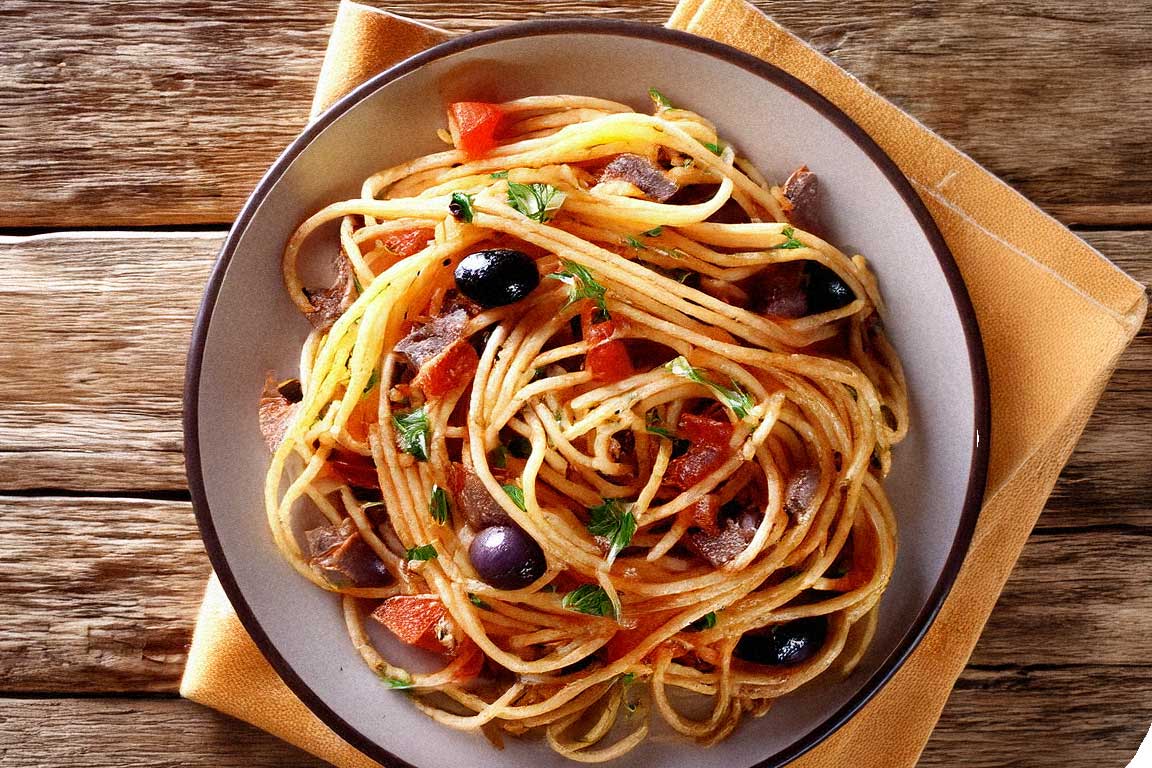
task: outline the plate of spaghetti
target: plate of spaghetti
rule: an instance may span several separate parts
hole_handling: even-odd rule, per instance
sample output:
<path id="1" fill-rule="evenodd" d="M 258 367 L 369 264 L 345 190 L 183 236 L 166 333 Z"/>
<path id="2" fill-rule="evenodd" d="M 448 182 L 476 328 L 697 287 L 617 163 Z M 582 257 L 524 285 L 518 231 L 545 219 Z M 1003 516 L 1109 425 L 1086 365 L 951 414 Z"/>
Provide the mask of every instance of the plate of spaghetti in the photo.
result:
<path id="1" fill-rule="evenodd" d="M 885 683 L 927 630 L 962 561 L 983 489 L 989 407 L 978 331 L 955 264 L 910 183 L 856 125 L 811 89 L 763 62 L 689 35 L 634 24 L 571 21 L 523 24 L 459 38 L 402 63 L 353 92 L 308 128 L 269 171 L 235 224 L 211 279 L 193 340 L 186 394 L 186 454 L 196 511 L 212 561 L 243 623 L 286 683 L 329 727 L 377 761 L 425 766 L 566 765 L 574 762 L 677 763 L 781 766 L 828 736 Z"/>

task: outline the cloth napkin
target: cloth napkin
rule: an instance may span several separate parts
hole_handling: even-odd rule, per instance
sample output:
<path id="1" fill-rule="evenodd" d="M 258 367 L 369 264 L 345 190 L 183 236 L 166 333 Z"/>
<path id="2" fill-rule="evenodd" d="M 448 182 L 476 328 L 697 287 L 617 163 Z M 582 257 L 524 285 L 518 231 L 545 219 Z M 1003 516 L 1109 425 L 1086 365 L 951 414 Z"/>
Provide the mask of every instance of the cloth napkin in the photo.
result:
<path id="1" fill-rule="evenodd" d="M 1148 304 L 1144 289 L 1093 249 L 959 151 L 742 0 L 682 0 L 666 25 L 717 40 L 765 59 L 814 87 L 856 121 L 896 162 L 924 200 L 956 258 L 979 318 L 991 379 L 993 436 L 986 498 L 969 553 L 948 600 L 920 646 L 888 684 L 863 710 L 822 744 L 794 763 L 797 768 L 901 768 L 915 764 L 1024 544 L 1119 357 L 1141 325 Z M 241 626 L 214 578 L 200 613 L 181 689 L 183 696 L 253 723 L 343 768 L 376 765 L 321 724 L 275 675 Z M 378 70 L 448 36 L 441 31 L 345 0 L 337 15 L 314 106 L 319 111 Z"/>

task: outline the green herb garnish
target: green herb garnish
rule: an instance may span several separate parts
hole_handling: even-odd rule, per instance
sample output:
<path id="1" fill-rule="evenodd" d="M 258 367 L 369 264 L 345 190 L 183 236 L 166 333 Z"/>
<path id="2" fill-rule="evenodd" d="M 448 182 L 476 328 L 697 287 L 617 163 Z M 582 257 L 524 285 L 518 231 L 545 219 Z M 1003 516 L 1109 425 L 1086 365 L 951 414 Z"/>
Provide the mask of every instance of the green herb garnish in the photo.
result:
<path id="1" fill-rule="evenodd" d="M 397 439 L 400 449 L 419 460 L 424 461 L 428 460 L 429 445 L 428 441 L 430 428 L 424 408 L 420 407 L 405 413 L 396 414 L 392 416 L 392 423 L 397 432 Z"/>
<path id="2" fill-rule="evenodd" d="M 503 445 L 499 445 L 488 452 L 487 457 L 489 464 L 494 467 L 504 469 L 507 465 L 508 450 Z"/>
<path id="3" fill-rule="evenodd" d="M 429 507 L 429 511 L 432 518 L 440 525 L 444 525 L 448 522 L 450 514 L 450 505 L 448 496 L 446 491 L 438 485 L 434 484 L 432 488 Z"/>
<path id="4" fill-rule="evenodd" d="M 716 396 L 736 414 L 741 419 L 747 418 L 755 403 L 749 394 L 735 381 L 731 381 L 731 387 L 725 387 L 705 376 L 701 371 L 690 364 L 685 357 L 679 356 L 665 365 L 666 369 L 675 374 L 704 385 L 712 389 Z"/>
<path id="5" fill-rule="evenodd" d="M 473 593 L 468 593 L 468 599 L 473 605 L 483 610 L 491 610 L 491 606 L 477 595 Z"/>
<path id="6" fill-rule="evenodd" d="M 591 518 L 586 527 L 592 535 L 606 537 L 610 545 L 607 561 L 610 567 L 619 553 L 629 545 L 636 531 L 637 525 L 636 520 L 629 506 L 616 499 L 604 499 L 602 504 L 588 508 Z"/>
<path id="7" fill-rule="evenodd" d="M 566 198 L 566 193 L 548 184 L 539 183 L 525 184 L 508 182 L 508 204 L 527 217 L 541 223 L 548 221 L 552 213 L 560 208 Z"/>
<path id="8" fill-rule="evenodd" d="M 610 318 L 605 299 L 606 288 L 596 280 L 588 269 L 578 263 L 567 260 L 561 260 L 562 270 L 548 275 L 549 279 L 556 279 L 567 284 L 569 288 L 568 300 L 565 306 L 569 306 L 580 299 L 588 299 L 594 302 L 599 310 L 600 320 L 605 320 Z"/>
<path id="9" fill-rule="evenodd" d="M 701 142 L 703 146 L 716 155 L 721 155 L 723 151 L 723 147 L 719 143 Z"/>
<path id="10" fill-rule="evenodd" d="M 509 171 L 507 170 L 490 173 L 489 177 L 493 179 L 504 179 L 508 178 Z"/>
<path id="11" fill-rule="evenodd" d="M 362 294 L 363 290 L 362 286 L 358 278 L 354 272 L 351 277 L 356 290 L 358 294 Z"/>
<path id="12" fill-rule="evenodd" d="M 526 511 L 526 505 L 522 488 L 512 484 L 505 484 L 501 486 L 505 492 L 517 507 L 523 511 Z"/>
<path id="13" fill-rule="evenodd" d="M 646 412 L 646 431 L 652 433 L 670 440 L 674 439 L 674 434 L 664 426 L 661 418 L 657 410 L 654 408 Z"/>
<path id="14" fill-rule="evenodd" d="M 381 675 L 382 681 L 390 688 L 394 690 L 405 690 L 410 689 L 414 686 L 413 681 Z"/>
<path id="15" fill-rule="evenodd" d="M 657 237 L 661 235 L 663 227 L 662 226 L 658 226 L 651 229 L 641 233 L 644 237 Z"/>
<path id="16" fill-rule="evenodd" d="M 642 250 L 648 247 L 635 237 L 630 235 L 625 236 L 625 240 L 626 244 L 633 248 Z"/>
<path id="17" fill-rule="evenodd" d="M 367 382 L 361 393 L 366 394 L 372 390 L 377 384 L 379 379 L 378 370 L 373 369 Z"/>
<path id="18" fill-rule="evenodd" d="M 770 247 L 769 250 L 785 249 L 786 250 L 797 249 L 806 247 L 803 243 L 794 237 L 795 230 L 791 227 L 786 227 L 781 230 L 781 234 L 787 239 L 782 243 Z"/>
<path id="19" fill-rule="evenodd" d="M 438 553 L 433 544 L 426 544 L 428 545 L 419 546 L 408 549 L 406 553 L 406 559 L 410 561 L 426 561 L 438 558 Z"/>
<path id="20" fill-rule="evenodd" d="M 474 213 L 472 206 L 473 195 L 461 192 L 454 192 L 451 196 L 451 201 L 449 205 L 449 211 L 453 217 L 466 223 L 473 223 Z"/>
<path id="21" fill-rule="evenodd" d="M 615 608 L 606 591 L 598 585 L 586 584 L 566 594 L 562 600 L 562 606 L 570 610 L 590 615 L 616 618 Z"/>
<path id="22" fill-rule="evenodd" d="M 674 107 L 668 98 L 655 88 L 649 88 L 648 94 L 658 109 L 673 109 Z"/>
<path id="23" fill-rule="evenodd" d="M 689 629 L 695 631 L 700 631 L 710 629 L 716 626 L 717 620 L 717 616 L 715 612 L 709 612 L 709 613 L 693 622 L 689 625 Z"/>

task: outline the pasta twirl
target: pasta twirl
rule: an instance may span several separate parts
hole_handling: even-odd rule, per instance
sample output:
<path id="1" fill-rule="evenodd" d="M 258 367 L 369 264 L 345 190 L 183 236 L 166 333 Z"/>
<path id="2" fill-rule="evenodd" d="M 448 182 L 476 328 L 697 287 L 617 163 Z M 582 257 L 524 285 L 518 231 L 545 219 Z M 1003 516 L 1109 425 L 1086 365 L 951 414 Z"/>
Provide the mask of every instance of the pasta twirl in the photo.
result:
<path id="1" fill-rule="evenodd" d="M 818 235 L 814 176 L 803 168 L 784 186 L 771 186 L 701 115 L 674 107 L 654 92 L 655 115 L 593 97 L 537 96 L 500 104 L 453 104 L 446 136 L 456 147 L 383 170 L 364 181 L 361 197 L 331 204 L 302 223 L 282 257 L 286 289 L 316 327 L 302 349 L 299 379 L 266 392 L 261 415 L 274 448 L 264 493 L 270 530 L 285 558 L 318 587 L 341 594 L 351 640 L 387 686 L 407 691 L 414 705 L 448 727 L 483 731 L 492 741 L 534 732 L 573 761 L 596 762 L 622 755 L 646 739 L 653 716 L 704 745 L 722 740 L 748 715 L 762 715 L 775 700 L 833 668 L 842 673 L 857 663 L 874 630 L 877 604 L 893 571 L 897 532 L 882 482 L 908 421 L 903 374 L 879 322 L 880 294 L 864 257 L 845 255 Z M 309 291 L 301 275 L 300 246 L 326 223 L 339 221 L 340 272 L 335 287 Z M 431 673 L 406 669 L 373 641 L 370 621 L 437 660 Z M 323 520 L 301 536 L 302 517 Z"/>

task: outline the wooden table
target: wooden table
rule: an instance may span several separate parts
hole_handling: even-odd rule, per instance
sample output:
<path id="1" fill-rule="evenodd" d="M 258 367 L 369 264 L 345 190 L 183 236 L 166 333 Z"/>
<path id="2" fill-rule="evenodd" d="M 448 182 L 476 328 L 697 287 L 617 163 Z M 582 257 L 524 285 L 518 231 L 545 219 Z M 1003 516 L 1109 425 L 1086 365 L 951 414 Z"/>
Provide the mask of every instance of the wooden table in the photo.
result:
<path id="1" fill-rule="evenodd" d="M 177 698 L 176 689 L 208 563 L 197 534 L 183 475 L 180 421 L 184 359 L 196 304 L 226 227 L 259 176 L 304 122 L 335 2 L 169 0 L 161 3 L 4 0 L 0 5 L 0 400 L 0 766 L 317 766 L 321 763 L 250 727 Z M 808 0 L 760 3 L 765 10 L 1000 175 L 1140 280 L 1152 283 L 1152 47 L 1152 4 L 1073 0 L 1057 4 L 1040 0 L 929 2 Z M 1120 367 L 1060 481 L 924 754 L 923 766 L 1047 768 L 1125 765 L 1152 719 L 1152 325 L 1147 324 Z M 565 14 L 662 21 L 674 3 L 573 0 L 450 3 L 394 0 L 392 9 L 461 32 L 530 17 Z"/>

